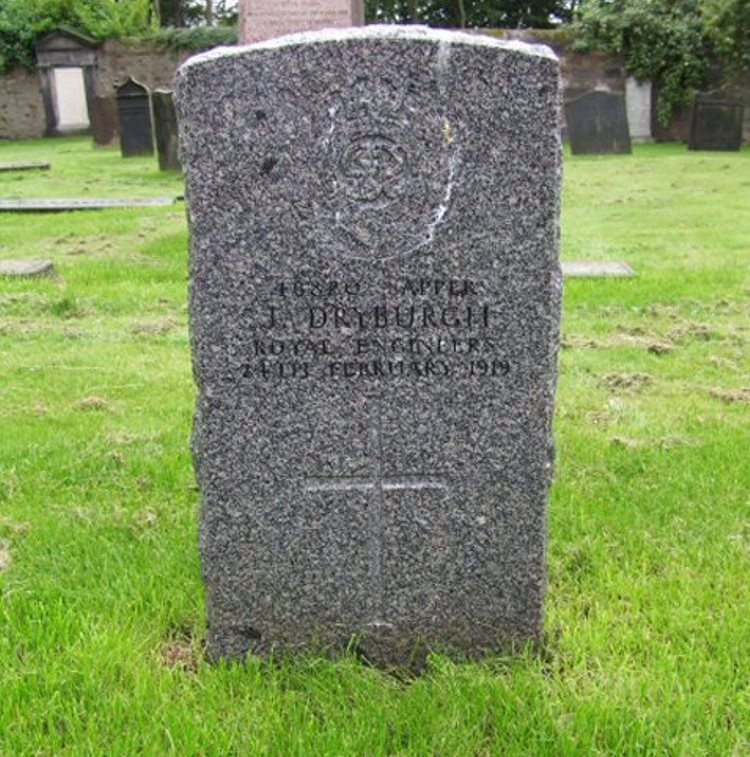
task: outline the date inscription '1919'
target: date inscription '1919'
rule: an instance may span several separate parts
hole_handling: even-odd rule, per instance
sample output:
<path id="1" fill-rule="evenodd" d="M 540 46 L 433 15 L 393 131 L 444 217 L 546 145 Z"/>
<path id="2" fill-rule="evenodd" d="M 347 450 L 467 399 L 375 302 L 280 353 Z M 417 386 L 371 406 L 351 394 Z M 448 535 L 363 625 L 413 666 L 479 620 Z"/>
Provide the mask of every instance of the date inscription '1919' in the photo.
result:
<path id="1" fill-rule="evenodd" d="M 393 284 L 380 299 L 374 295 L 362 281 L 276 281 L 269 287 L 265 301 L 249 309 L 251 320 L 250 354 L 243 368 L 243 376 L 265 382 L 317 380 L 331 381 L 384 380 L 393 377 L 411 377 L 422 380 L 465 379 L 501 379 L 511 373 L 511 365 L 497 343 L 497 313 L 480 283 L 466 279 L 404 279 Z"/>

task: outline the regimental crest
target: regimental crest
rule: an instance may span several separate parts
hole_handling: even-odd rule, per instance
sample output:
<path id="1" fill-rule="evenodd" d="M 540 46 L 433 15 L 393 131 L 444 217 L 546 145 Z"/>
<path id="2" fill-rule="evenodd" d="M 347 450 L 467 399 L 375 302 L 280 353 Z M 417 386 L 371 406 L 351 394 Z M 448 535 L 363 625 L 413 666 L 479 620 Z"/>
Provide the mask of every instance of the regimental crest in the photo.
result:
<path id="1" fill-rule="evenodd" d="M 334 232 L 347 238 L 354 256 L 388 258 L 417 252 L 435 239 L 450 212 L 451 196 L 459 165 L 460 136 L 448 115 L 438 112 L 434 104 L 422 99 L 417 90 L 406 91 L 398 80 L 371 79 L 363 77 L 357 79 L 349 90 L 336 92 L 330 103 L 324 144 L 329 194 L 323 201 L 330 214 Z"/>

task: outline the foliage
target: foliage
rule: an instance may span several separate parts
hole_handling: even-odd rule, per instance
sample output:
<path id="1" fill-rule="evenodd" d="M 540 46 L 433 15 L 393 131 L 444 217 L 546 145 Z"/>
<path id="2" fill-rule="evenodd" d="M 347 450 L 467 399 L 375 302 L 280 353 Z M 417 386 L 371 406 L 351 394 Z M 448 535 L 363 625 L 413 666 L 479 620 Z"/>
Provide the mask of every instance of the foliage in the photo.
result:
<path id="1" fill-rule="evenodd" d="M 168 27 L 160 29 L 153 37 L 157 44 L 165 49 L 177 51 L 198 51 L 205 50 L 222 45 L 232 45 L 237 43 L 237 32 L 234 26 L 199 26 L 182 28 Z"/>
<path id="2" fill-rule="evenodd" d="M 156 19 L 151 0 L 2 0 L 0 7 L 0 72 L 5 72 L 17 64 L 32 68 L 35 64 L 34 45 L 41 36 L 55 28 L 65 25 L 75 28 L 96 39 L 140 37 L 155 28 Z"/>
<path id="3" fill-rule="evenodd" d="M 675 110 L 688 102 L 704 80 L 713 63 L 731 69 L 750 62 L 750 4 L 745 0 L 584 0 L 577 13 L 576 28 L 577 48 L 582 51 L 597 48 L 623 56 L 627 70 L 640 80 L 653 80 L 659 84 L 659 121 L 668 124 Z"/>
<path id="4" fill-rule="evenodd" d="M 366 13 L 368 21 L 414 23 L 422 23 L 437 27 L 460 28 L 469 27 L 492 28 L 510 28 L 527 27 L 546 28 L 554 25 L 554 18 L 568 19 L 575 4 L 565 0 L 527 0 L 523 2 L 516 0 L 366 0 Z"/>

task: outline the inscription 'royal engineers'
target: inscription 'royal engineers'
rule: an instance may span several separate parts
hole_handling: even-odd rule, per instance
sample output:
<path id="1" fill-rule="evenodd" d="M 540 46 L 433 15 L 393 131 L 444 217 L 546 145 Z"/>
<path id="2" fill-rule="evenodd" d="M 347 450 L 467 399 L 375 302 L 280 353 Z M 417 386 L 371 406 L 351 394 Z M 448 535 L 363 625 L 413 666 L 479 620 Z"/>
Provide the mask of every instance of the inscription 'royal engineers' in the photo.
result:
<path id="1" fill-rule="evenodd" d="M 360 305 L 358 299 L 368 294 L 368 287 L 360 281 L 333 281 L 312 283 L 281 280 L 272 284 L 267 301 L 252 310 L 252 329 L 259 335 L 252 339 L 252 353 L 243 367 L 243 377 L 262 380 L 353 379 L 377 379 L 393 376 L 411 376 L 423 378 L 497 378 L 507 376 L 511 369 L 507 359 L 498 357 L 496 342 L 490 336 L 497 333 L 498 317 L 492 305 L 481 299 L 481 283 L 466 279 L 405 279 L 393 288 L 392 297 L 379 304 Z M 336 339 L 324 335 L 331 330 L 336 331 Z"/>

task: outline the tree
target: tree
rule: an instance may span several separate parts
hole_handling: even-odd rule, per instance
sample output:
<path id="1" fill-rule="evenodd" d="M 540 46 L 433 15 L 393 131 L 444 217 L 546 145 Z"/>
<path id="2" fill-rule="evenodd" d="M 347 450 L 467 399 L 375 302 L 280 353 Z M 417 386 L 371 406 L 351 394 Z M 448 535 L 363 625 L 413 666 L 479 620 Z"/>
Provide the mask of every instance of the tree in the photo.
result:
<path id="1" fill-rule="evenodd" d="M 582 51 L 596 48 L 622 56 L 628 71 L 641 81 L 652 80 L 659 84 L 658 118 L 661 123 L 668 125 L 675 110 L 689 101 L 705 79 L 712 65 L 719 65 L 730 71 L 750 63 L 750 4 L 745 0 L 584 0 L 577 11 L 576 32 L 577 48 Z"/>
<path id="2" fill-rule="evenodd" d="M 563 20 L 570 18 L 571 8 L 575 6 L 575 0 L 370 0 L 366 0 L 366 11 L 368 22 L 422 23 L 436 27 L 459 28 L 469 27 L 486 28 L 513 28 L 526 27 L 547 28 L 556 24 L 556 19 Z"/>

